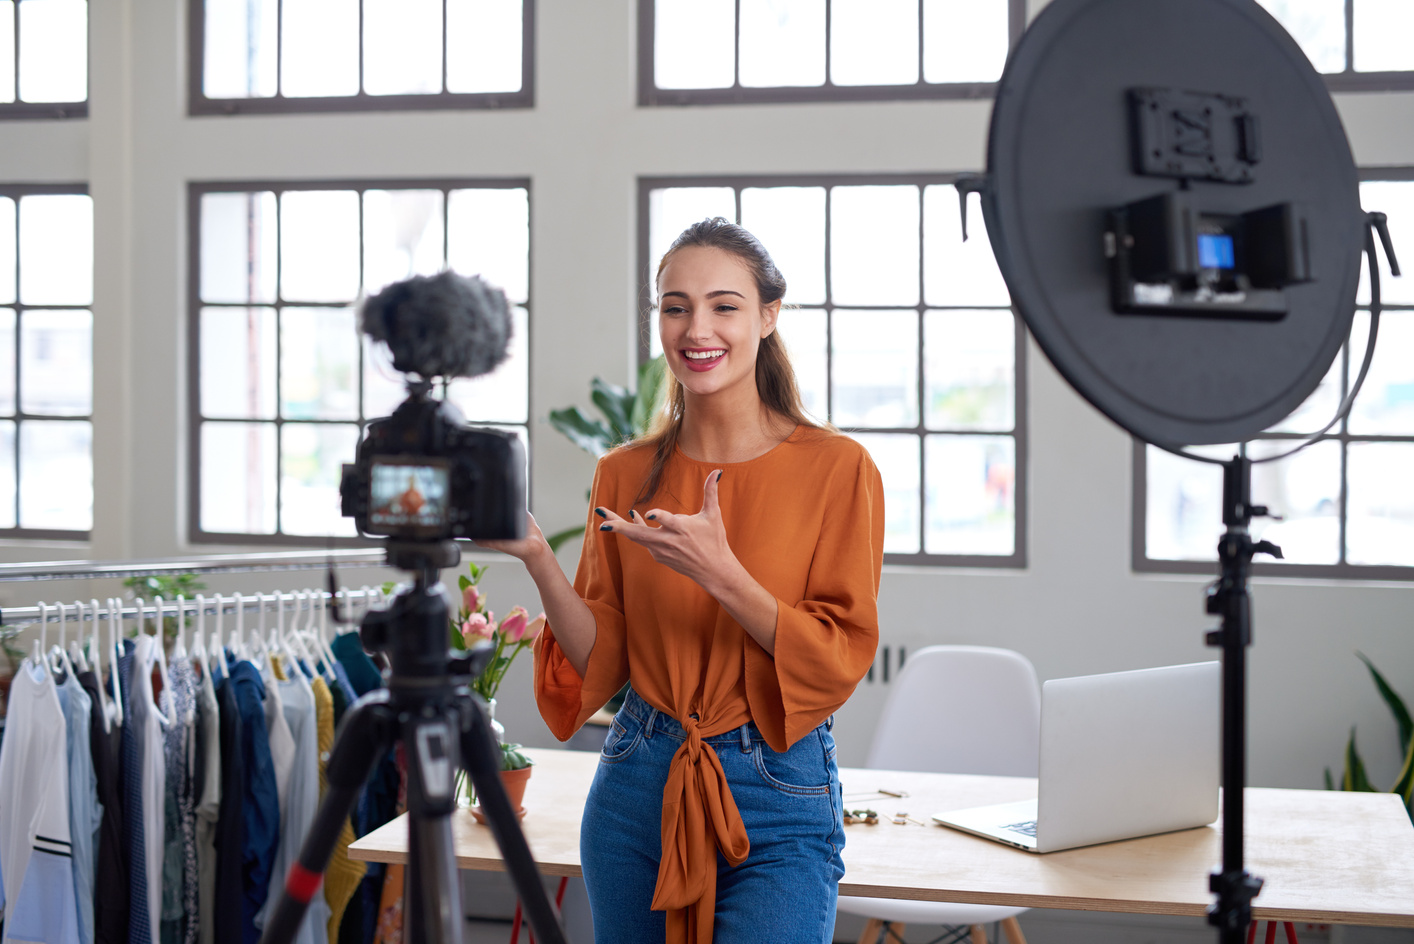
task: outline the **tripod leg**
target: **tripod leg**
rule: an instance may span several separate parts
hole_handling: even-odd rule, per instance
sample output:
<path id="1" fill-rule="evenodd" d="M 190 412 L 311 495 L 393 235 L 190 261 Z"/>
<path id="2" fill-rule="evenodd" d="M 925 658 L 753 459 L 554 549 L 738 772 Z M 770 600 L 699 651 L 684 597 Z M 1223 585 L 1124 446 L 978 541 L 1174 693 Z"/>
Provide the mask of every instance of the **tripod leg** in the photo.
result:
<path id="1" fill-rule="evenodd" d="M 523 906 L 524 912 L 535 938 L 543 944 L 566 944 L 557 909 L 549 900 L 530 851 L 499 775 L 500 755 L 481 704 L 473 698 L 470 722 L 461 733 L 462 761 L 475 786 L 477 794 Z"/>
<path id="2" fill-rule="evenodd" d="M 338 836 L 356 801 L 360 790 L 378 762 L 392 746 L 397 732 L 396 718 L 388 703 L 387 690 L 369 693 L 348 711 L 327 764 L 329 788 L 302 845 L 298 860 L 291 868 L 279 901 L 261 936 L 261 944 L 286 944 L 295 937 L 312 898 L 318 891 Z"/>
<path id="3" fill-rule="evenodd" d="M 408 770 L 409 854 L 404 887 L 404 939 L 411 941 L 435 941 L 441 944 L 461 944 L 464 919 L 460 909 L 461 898 L 451 832 L 451 815 L 455 807 L 453 771 L 458 750 L 460 714 L 454 707 L 439 714 L 429 707 L 406 721 L 402 740 L 407 752 Z"/>

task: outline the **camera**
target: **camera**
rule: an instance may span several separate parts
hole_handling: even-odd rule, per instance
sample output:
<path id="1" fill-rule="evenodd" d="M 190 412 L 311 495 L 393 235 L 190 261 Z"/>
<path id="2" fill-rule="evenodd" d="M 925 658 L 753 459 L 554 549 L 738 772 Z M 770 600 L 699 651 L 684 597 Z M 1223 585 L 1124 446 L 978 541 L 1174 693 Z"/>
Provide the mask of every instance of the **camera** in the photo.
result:
<path id="1" fill-rule="evenodd" d="M 512 323 L 504 294 L 478 278 L 447 271 L 433 277 L 421 276 L 392 284 L 363 303 L 362 328 L 373 339 L 387 344 L 395 368 L 406 375 L 408 397 L 387 417 L 371 422 L 353 463 L 343 465 L 340 493 L 343 516 L 353 518 L 360 533 L 409 542 L 435 542 L 458 538 L 511 539 L 524 537 L 526 497 L 524 449 L 516 436 L 499 430 L 471 428 L 454 404 L 433 396 L 433 377 L 477 376 L 491 371 L 504 359 Z"/>

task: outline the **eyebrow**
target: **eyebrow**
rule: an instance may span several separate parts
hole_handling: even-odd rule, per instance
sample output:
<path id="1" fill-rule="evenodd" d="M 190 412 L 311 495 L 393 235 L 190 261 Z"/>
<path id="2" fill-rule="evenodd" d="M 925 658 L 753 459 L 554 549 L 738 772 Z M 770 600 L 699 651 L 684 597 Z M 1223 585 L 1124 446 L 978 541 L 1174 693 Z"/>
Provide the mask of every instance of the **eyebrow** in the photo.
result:
<path id="1" fill-rule="evenodd" d="M 734 295 L 745 300 L 744 294 L 731 290 L 715 290 L 706 294 L 706 298 L 710 299 L 725 295 Z M 661 297 L 665 298 L 672 296 L 684 298 L 688 298 L 687 293 L 679 291 L 670 291 L 662 293 Z"/>

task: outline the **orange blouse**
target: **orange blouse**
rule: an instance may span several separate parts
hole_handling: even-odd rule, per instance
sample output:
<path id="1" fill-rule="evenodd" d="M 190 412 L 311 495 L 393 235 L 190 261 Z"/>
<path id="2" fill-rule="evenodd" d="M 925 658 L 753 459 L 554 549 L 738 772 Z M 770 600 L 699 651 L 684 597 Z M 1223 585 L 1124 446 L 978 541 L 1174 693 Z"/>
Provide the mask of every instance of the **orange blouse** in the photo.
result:
<path id="1" fill-rule="evenodd" d="M 630 508 L 692 514 L 700 511 L 706 475 L 720 467 L 719 501 L 728 543 L 747 571 L 778 600 L 774 659 L 697 583 L 656 562 L 641 545 L 596 528 L 600 520 L 591 510 L 574 586 L 594 614 L 598 633 L 582 680 L 547 627 L 536 645 L 535 690 L 541 714 L 557 738 L 567 739 L 629 679 L 643 700 L 682 723 L 689 736 L 670 764 L 664 791 L 662 822 L 663 851 L 652 908 L 667 911 L 669 942 L 711 942 L 718 848 L 733 866 L 745 860 L 750 844 L 715 751 L 701 740 L 754 721 L 772 749 L 781 752 L 820 724 L 846 701 L 873 661 L 878 635 L 877 600 L 883 551 L 884 507 L 881 477 L 865 448 L 846 436 L 802 426 L 779 445 L 751 461 L 713 465 L 678 452 L 667 462 L 659 491 L 648 504 L 633 505 L 652 458 L 652 448 L 629 445 L 602 457 L 595 472 L 592 503 L 626 517 Z"/>

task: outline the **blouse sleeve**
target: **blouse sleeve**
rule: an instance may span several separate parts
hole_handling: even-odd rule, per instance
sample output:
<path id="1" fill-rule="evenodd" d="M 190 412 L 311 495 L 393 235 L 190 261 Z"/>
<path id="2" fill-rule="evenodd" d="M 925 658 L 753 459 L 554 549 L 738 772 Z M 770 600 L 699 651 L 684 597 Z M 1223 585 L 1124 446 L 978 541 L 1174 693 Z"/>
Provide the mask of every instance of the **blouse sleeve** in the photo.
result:
<path id="1" fill-rule="evenodd" d="M 773 750 L 784 751 L 843 705 L 873 661 L 878 639 L 877 599 L 881 574 L 884 532 L 884 503 L 881 476 L 867 453 L 861 451 L 855 475 L 843 474 L 822 499 L 828 503 L 802 600 L 795 602 L 778 599 L 774 657 L 748 638 L 746 657 L 746 685 L 753 718 Z"/>
<path id="2" fill-rule="evenodd" d="M 596 470 L 584 537 L 574 584 L 576 590 L 594 615 L 597 635 L 582 679 L 554 638 L 553 626 L 547 625 L 535 645 L 534 689 L 539 711 L 552 732 L 561 742 L 568 739 L 625 684 L 629 676 L 622 594 L 622 571 L 617 544 L 599 532 L 593 508 L 602 505 L 615 506 L 614 497 L 603 494 L 608 484 L 602 461 Z"/>

